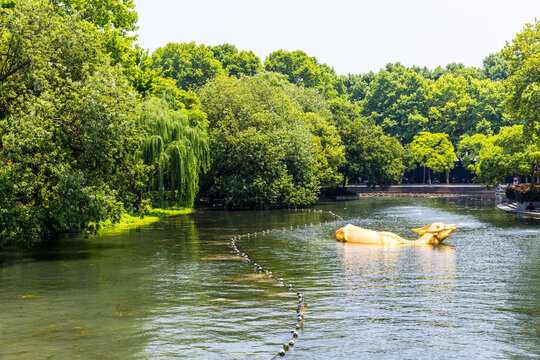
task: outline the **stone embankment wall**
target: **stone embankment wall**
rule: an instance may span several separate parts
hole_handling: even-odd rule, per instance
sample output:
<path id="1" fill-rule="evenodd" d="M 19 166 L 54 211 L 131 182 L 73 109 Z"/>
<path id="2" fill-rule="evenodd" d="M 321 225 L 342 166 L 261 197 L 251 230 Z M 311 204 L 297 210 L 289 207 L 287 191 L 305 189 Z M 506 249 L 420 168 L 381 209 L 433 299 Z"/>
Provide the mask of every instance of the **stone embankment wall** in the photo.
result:
<path id="1" fill-rule="evenodd" d="M 354 191 L 360 195 L 371 193 L 385 193 L 389 195 L 394 194 L 445 194 L 443 195 L 452 194 L 459 194 L 463 195 L 470 194 L 495 194 L 495 188 L 488 189 L 482 185 L 461 184 L 443 185 L 439 184 L 435 185 L 415 184 L 416 185 L 396 185 L 392 186 L 386 191 L 381 191 L 380 188 L 374 189 L 364 185 L 351 185 L 346 188 L 349 190 Z"/>

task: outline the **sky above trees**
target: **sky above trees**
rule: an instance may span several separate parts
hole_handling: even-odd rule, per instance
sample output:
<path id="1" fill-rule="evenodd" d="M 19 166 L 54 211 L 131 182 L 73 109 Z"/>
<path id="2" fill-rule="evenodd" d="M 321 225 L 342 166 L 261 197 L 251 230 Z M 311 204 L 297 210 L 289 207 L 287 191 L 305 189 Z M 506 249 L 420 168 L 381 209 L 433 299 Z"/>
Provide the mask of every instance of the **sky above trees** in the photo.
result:
<path id="1" fill-rule="evenodd" d="M 468 66 L 482 67 L 482 61 L 488 54 L 497 52 L 520 31 L 525 23 L 532 23 L 540 13 L 540 0 L 454 0 L 450 1 L 416 0 L 386 0 L 382 1 L 360 0 L 336 0 L 332 1 L 312 0 L 226 0 L 134 0 L 139 17 L 139 45 L 152 51 L 171 42 L 194 42 L 209 45 L 230 43 L 242 50 L 253 50 L 263 61 L 269 53 L 278 50 L 303 50 L 323 63 L 333 66 L 337 74 L 376 72 L 391 62 L 400 62 L 407 66 L 426 66 L 433 69 L 451 62 L 460 62 Z"/>

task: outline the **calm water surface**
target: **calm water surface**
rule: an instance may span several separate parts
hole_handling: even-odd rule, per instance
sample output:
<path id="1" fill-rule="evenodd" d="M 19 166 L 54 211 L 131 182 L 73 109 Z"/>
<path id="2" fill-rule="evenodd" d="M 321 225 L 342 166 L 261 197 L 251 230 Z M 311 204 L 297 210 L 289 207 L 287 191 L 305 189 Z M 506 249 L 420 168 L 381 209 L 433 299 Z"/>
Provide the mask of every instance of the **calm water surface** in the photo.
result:
<path id="1" fill-rule="evenodd" d="M 285 355 L 288 359 L 540 359 L 540 220 L 518 219 L 495 208 L 491 198 L 461 197 L 456 198 L 368 198 L 353 202 L 319 204 L 316 208 L 334 211 L 345 219 L 307 228 L 275 231 L 268 236 L 240 240 L 236 245 L 265 268 L 286 279 L 303 292 L 308 303 L 305 322 L 296 347 Z M 252 212 L 223 212 L 199 211 L 191 215 L 175 217 L 143 229 L 89 238 L 64 237 L 51 249 L 23 255 L 0 254 L 0 359 L 271 359 L 289 338 L 295 323 L 296 296 L 242 262 L 231 252 L 228 242 L 232 235 L 333 220 L 329 215 L 288 211 Z M 437 221 L 457 224 L 458 230 L 442 246 L 386 247 L 336 243 L 332 238 L 334 231 L 347 223 L 395 232 L 405 237 L 414 238 L 410 230 Z"/>

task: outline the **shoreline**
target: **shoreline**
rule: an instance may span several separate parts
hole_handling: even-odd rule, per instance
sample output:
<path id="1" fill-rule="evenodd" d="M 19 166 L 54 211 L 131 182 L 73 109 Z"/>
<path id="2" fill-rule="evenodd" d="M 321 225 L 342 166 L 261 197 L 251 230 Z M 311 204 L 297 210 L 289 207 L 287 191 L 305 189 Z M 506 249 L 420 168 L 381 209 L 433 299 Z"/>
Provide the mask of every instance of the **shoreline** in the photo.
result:
<path id="1" fill-rule="evenodd" d="M 122 214 L 120 221 L 117 223 L 113 223 L 109 220 L 101 223 L 101 227 L 95 236 L 105 235 L 121 231 L 134 229 L 155 223 L 163 219 L 174 216 L 189 214 L 193 212 L 194 208 L 172 207 L 167 209 L 159 208 L 155 208 L 151 210 L 142 218 L 135 214 L 127 214 L 129 213 Z"/>
<path id="2" fill-rule="evenodd" d="M 389 190 L 383 191 L 379 189 L 374 189 L 365 185 L 351 185 L 347 186 L 347 190 L 353 191 L 360 195 L 369 193 L 386 194 L 383 196 L 391 196 L 394 194 L 421 194 L 425 196 L 432 196 L 436 195 L 445 196 L 457 195 L 480 194 L 495 194 L 495 186 L 488 190 L 485 185 L 477 184 L 433 184 L 430 186 L 426 184 L 401 184 L 390 186 Z"/>
<path id="3" fill-rule="evenodd" d="M 379 188 L 373 188 L 363 184 L 353 184 L 346 187 L 343 194 L 327 195 L 321 195 L 318 201 L 342 201 L 357 200 L 361 197 L 454 197 L 464 195 L 473 195 L 486 194 L 495 195 L 496 191 L 495 186 L 488 190 L 485 185 L 477 184 L 434 184 L 430 186 L 426 184 L 407 184 L 393 185 L 384 191 Z"/>

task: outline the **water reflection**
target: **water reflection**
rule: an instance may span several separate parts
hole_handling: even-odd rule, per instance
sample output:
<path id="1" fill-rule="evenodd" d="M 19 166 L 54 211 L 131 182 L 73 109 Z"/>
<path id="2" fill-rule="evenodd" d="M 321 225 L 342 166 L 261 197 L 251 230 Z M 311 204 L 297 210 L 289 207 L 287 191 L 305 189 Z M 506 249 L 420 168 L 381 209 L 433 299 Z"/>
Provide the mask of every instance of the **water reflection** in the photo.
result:
<path id="1" fill-rule="evenodd" d="M 429 244 L 412 246 L 396 244 L 398 245 L 392 245 L 356 244 L 358 243 L 336 242 L 335 244 L 338 253 L 343 261 L 346 272 L 348 272 L 364 274 L 363 270 L 370 269 L 375 273 L 393 271 L 398 271 L 400 267 L 400 262 L 405 261 L 411 266 L 414 266 L 418 272 L 424 273 L 441 274 L 446 274 L 455 276 L 456 262 L 455 246 L 446 244 L 442 244 L 434 246 Z M 415 264 L 411 265 L 411 258 Z"/>
<path id="2" fill-rule="evenodd" d="M 336 243 L 337 250 L 343 262 L 344 272 L 347 289 L 352 292 L 369 290 L 370 297 L 380 298 L 385 297 L 398 298 L 406 302 L 414 298 L 425 298 L 424 308 L 433 306 L 433 311 L 437 311 L 443 297 L 455 295 L 456 283 L 456 254 L 455 247 L 450 245 L 440 245 L 436 246 L 428 245 L 413 246 L 395 245 L 382 246 L 347 243 Z M 396 306 L 403 306 L 399 302 Z"/>
<path id="3" fill-rule="evenodd" d="M 436 199 L 363 199 L 357 202 L 322 204 L 318 207 L 335 212 L 347 220 L 302 229 L 298 225 L 329 221 L 324 215 L 289 211 L 251 212 L 221 212 L 203 211 L 171 219 L 140 230 L 85 239 L 77 237 L 63 237 L 55 247 L 24 255 L 3 254 L 0 264 L 0 359 L 66 358 L 101 359 L 269 359 L 289 337 L 295 323 L 295 296 L 240 261 L 232 254 L 228 244 L 231 235 L 287 227 L 263 237 L 244 239 L 238 244 L 253 260 L 289 281 L 302 290 L 308 302 L 305 324 L 297 346 L 287 354 L 287 359 L 396 359 L 539 358 L 540 341 L 538 319 L 540 315 L 540 230 L 537 223 L 521 222 L 496 209 L 490 203 L 469 198 Z M 407 237 L 409 230 L 435 221 L 458 224 L 458 230 L 443 245 L 403 246 L 386 247 L 336 242 L 332 237 L 335 230 L 349 222 L 363 227 L 390 231 Z"/>

